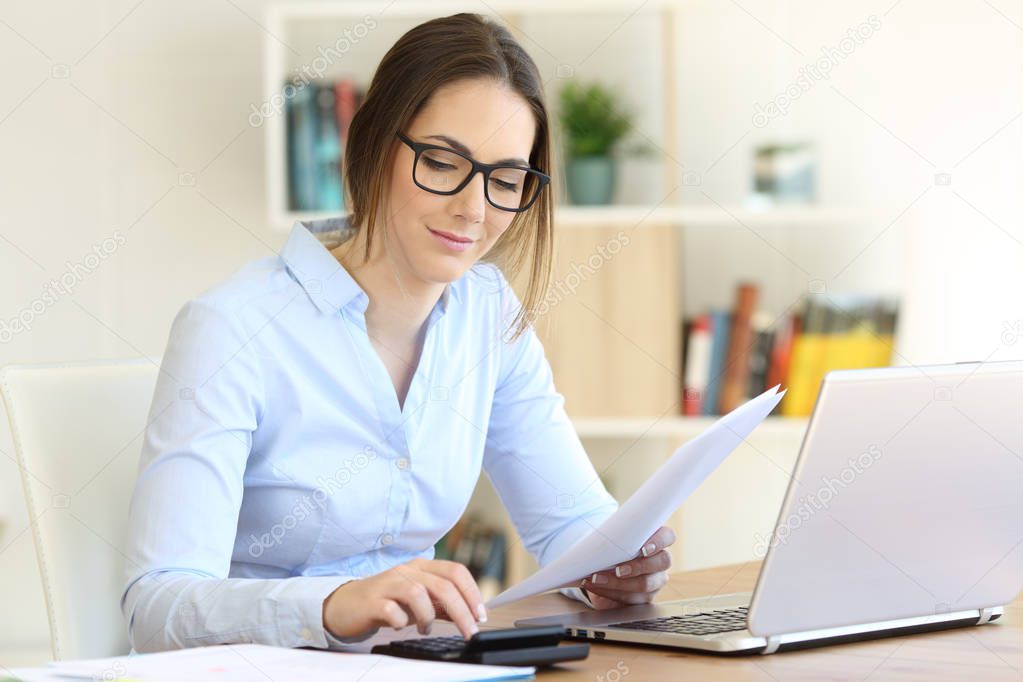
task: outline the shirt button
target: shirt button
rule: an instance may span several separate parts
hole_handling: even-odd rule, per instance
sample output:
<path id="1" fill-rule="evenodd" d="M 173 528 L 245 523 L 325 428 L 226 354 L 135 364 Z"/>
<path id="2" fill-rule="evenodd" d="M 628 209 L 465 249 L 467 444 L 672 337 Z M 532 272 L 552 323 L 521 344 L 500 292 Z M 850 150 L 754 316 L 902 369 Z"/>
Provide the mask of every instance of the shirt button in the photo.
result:
<path id="1" fill-rule="evenodd" d="M 380 543 L 385 546 L 390 545 L 393 541 L 393 536 L 389 533 L 381 536 Z"/>
<path id="2" fill-rule="evenodd" d="M 409 460 L 403 457 L 397 460 L 396 465 L 399 469 L 404 470 L 408 469 L 409 465 Z"/>
<path id="3" fill-rule="evenodd" d="M 304 641 L 312 641 L 312 631 L 308 628 L 303 628 L 301 635 Z"/>

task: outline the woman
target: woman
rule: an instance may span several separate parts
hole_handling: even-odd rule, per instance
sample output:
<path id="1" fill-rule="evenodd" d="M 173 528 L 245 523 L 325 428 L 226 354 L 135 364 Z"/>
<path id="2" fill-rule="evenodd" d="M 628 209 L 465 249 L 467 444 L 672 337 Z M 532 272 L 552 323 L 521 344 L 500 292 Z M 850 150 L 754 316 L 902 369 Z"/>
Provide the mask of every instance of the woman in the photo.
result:
<path id="1" fill-rule="evenodd" d="M 487 470 L 528 549 L 545 565 L 602 522 L 617 506 L 599 481 L 564 411 L 541 346 L 525 314 L 543 301 L 552 259 L 549 123 L 537 67 L 505 29 L 470 13 L 426 22 L 405 34 L 385 56 L 351 125 L 344 166 L 353 212 L 345 218 L 296 223 L 279 255 L 251 262 L 222 284 L 186 303 L 173 322 L 144 442 L 139 476 L 130 511 L 129 572 L 122 604 L 136 652 L 238 641 L 327 648 L 365 639 L 382 626 L 428 630 L 436 617 L 449 618 L 467 638 L 487 619 L 479 591 L 465 566 L 432 559 L 434 543 L 461 517 L 482 469 Z M 641 557 L 593 576 L 565 592 L 600 609 L 649 601 L 665 582 L 672 531 L 662 528 L 645 545 Z M 521 305 L 505 278 L 522 271 L 528 281 Z"/>

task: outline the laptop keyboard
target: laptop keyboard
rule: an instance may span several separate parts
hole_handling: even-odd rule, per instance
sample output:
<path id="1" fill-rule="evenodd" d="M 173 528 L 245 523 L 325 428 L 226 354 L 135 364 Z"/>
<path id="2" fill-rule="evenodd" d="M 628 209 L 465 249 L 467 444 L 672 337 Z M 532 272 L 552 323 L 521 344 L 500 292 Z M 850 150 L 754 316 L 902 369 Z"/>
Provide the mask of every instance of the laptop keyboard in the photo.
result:
<path id="1" fill-rule="evenodd" d="M 699 636 L 742 630 L 746 629 L 748 607 L 709 610 L 697 613 L 625 622 L 608 625 L 607 627 L 612 628 L 674 633 Z"/>

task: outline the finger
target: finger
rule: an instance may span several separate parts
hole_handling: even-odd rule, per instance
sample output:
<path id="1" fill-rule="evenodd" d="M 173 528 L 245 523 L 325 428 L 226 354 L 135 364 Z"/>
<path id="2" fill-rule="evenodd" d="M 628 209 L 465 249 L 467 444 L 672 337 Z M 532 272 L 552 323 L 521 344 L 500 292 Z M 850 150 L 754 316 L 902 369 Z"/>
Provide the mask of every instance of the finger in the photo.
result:
<path id="1" fill-rule="evenodd" d="M 618 578 L 612 575 L 606 575 L 602 573 L 595 574 L 585 579 L 581 585 L 585 589 L 596 587 L 631 592 L 655 593 L 664 587 L 668 580 L 668 574 L 662 571 L 640 575 L 630 578 Z"/>
<path id="2" fill-rule="evenodd" d="M 475 618 L 461 593 L 455 585 L 444 577 L 425 571 L 422 574 L 422 582 L 428 590 L 432 598 L 437 601 L 450 620 L 456 625 L 464 638 L 468 639 L 479 631 Z"/>
<path id="3" fill-rule="evenodd" d="M 379 620 L 380 624 L 396 629 L 404 628 L 408 623 L 408 615 L 404 609 L 396 601 L 389 599 L 383 599 L 378 607 L 375 611 Z"/>
<path id="4" fill-rule="evenodd" d="M 436 618 L 450 621 L 452 620 L 449 616 L 441 603 L 435 600 L 431 600 L 436 614 Z"/>
<path id="5" fill-rule="evenodd" d="M 641 556 L 648 557 L 665 548 L 672 545 L 676 539 L 674 531 L 670 528 L 662 526 L 645 542 L 640 551 Z"/>
<path id="6" fill-rule="evenodd" d="M 455 562 L 443 560 L 436 560 L 427 563 L 421 568 L 425 571 L 433 573 L 448 580 L 456 586 L 477 622 L 486 622 L 487 618 L 482 596 L 477 584 L 469 570 L 462 564 Z"/>
<path id="7" fill-rule="evenodd" d="M 662 550 L 648 557 L 642 557 L 623 562 L 612 568 L 599 572 L 594 575 L 602 575 L 619 578 L 625 578 L 666 571 L 671 567 L 671 554 L 666 550 Z"/>
<path id="8" fill-rule="evenodd" d="M 607 598 L 615 601 L 623 605 L 632 605 L 643 604 L 651 602 L 654 596 L 652 593 L 640 592 L 632 592 L 608 588 L 598 585 L 589 585 L 585 587 L 587 591 Z"/>
<path id="9" fill-rule="evenodd" d="M 422 583 L 417 580 L 414 573 L 409 572 L 400 576 L 397 580 L 393 582 L 389 597 L 405 609 L 411 616 L 409 622 L 415 622 L 419 634 L 428 634 L 436 615 L 428 590 Z"/>

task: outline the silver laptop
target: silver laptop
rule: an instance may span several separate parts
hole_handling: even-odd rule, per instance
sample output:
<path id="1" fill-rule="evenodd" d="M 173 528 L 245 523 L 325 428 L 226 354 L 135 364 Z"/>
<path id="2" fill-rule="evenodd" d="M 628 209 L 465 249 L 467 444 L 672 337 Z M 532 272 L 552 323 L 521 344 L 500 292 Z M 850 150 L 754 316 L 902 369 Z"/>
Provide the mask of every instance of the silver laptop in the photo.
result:
<path id="1" fill-rule="evenodd" d="M 593 610 L 517 621 L 517 626 L 563 624 L 574 638 L 657 645 L 725 654 L 759 653 L 986 623 L 997 619 L 1023 588 L 1023 360 L 858 370 L 831 371 L 824 378 L 753 593 L 726 594 L 604 611 Z"/>

